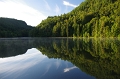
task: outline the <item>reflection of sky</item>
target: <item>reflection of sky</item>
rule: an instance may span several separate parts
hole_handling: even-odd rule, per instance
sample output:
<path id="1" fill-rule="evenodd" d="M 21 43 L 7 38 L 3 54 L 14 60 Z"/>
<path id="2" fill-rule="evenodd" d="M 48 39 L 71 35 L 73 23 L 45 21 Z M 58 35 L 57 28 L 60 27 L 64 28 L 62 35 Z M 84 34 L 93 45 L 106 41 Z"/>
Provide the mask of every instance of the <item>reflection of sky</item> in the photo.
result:
<path id="1" fill-rule="evenodd" d="M 87 75 L 81 71 L 76 67 L 69 62 L 61 60 L 55 59 L 49 59 L 45 56 L 40 53 L 37 49 L 34 48 L 30 49 L 25 53 L 25 54 L 12 57 L 4 58 L 0 58 L 0 79 L 73 79 L 74 76 L 74 79 L 79 79 L 79 77 L 84 76 L 83 78 L 85 79 L 86 78 L 90 78 L 88 79 L 92 78 L 94 78 L 88 75 Z M 81 74 L 83 75 L 80 75 Z"/>
<path id="2" fill-rule="evenodd" d="M 28 50 L 25 54 L 12 57 L 4 58 L 0 58 L 0 74 L 3 74 L 4 72 L 5 77 L 7 75 L 8 76 L 13 74 L 14 73 L 18 73 L 23 72 L 31 67 L 32 67 L 38 63 L 39 62 L 40 62 L 45 58 L 47 57 L 43 55 L 39 52 L 39 51 L 33 48 L 33 49 Z M 39 61 L 38 59 L 39 57 Z"/>
<path id="3" fill-rule="evenodd" d="M 64 72 L 68 72 L 73 69 L 77 68 L 78 67 L 74 66 L 73 67 L 67 68 L 64 69 Z"/>

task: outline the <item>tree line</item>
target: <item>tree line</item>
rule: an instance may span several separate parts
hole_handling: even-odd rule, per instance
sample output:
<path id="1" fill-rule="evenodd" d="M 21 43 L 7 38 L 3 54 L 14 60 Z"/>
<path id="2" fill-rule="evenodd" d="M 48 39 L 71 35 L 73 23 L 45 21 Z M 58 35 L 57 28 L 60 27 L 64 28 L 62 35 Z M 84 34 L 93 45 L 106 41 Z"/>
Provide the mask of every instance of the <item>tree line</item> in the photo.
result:
<path id="1" fill-rule="evenodd" d="M 120 37 L 120 0 L 85 0 L 85 1 L 80 4 L 80 5 L 70 12 L 66 14 L 62 14 L 58 16 L 49 16 L 48 18 L 44 20 L 39 24 L 32 30 L 31 36 L 44 37 Z"/>
<path id="2" fill-rule="evenodd" d="M 14 19 L 10 18 L 6 18 L 0 17 L 0 37 L 27 37 L 31 35 L 29 35 L 30 31 L 30 29 L 31 31 L 34 27 L 27 25 L 26 22 L 25 22 L 21 20 Z"/>

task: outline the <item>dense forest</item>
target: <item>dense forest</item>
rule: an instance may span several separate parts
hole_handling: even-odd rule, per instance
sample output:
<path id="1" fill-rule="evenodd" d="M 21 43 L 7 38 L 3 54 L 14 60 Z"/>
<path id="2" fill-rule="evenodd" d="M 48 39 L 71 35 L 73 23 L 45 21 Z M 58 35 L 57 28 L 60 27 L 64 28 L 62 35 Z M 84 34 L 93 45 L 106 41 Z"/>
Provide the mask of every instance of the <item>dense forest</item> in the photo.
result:
<path id="1" fill-rule="evenodd" d="M 31 36 L 46 37 L 120 37 L 120 0 L 85 0 L 85 1 L 80 4 L 80 5 L 70 12 L 66 14 L 64 14 L 57 16 L 50 16 L 46 19 L 44 20 L 33 29 L 32 32 Z"/>
<path id="2" fill-rule="evenodd" d="M 5 18 L 1 17 L 0 20 L 0 37 L 28 37 L 30 33 L 30 29 L 31 30 L 34 28 L 32 26 L 28 26 L 25 22 L 20 20 L 9 18 Z"/>

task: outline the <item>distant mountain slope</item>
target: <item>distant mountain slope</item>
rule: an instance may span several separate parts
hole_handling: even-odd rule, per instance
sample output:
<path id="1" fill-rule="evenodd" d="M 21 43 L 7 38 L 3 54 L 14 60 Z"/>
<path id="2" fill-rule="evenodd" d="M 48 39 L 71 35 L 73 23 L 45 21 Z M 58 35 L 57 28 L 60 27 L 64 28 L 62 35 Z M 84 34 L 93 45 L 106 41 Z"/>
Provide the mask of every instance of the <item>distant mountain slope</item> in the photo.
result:
<path id="1" fill-rule="evenodd" d="M 72 11 L 66 14 L 65 14 L 58 16 L 50 16 L 46 19 L 44 20 L 33 30 L 32 35 L 35 36 L 53 37 L 116 37 L 120 36 L 120 0 L 86 0 L 83 2 L 77 7 Z"/>
<path id="2" fill-rule="evenodd" d="M 29 32 L 33 27 L 32 26 L 28 26 L 25 22 L 20 20 L 8 18 L 5 18 L 1 17 L 0 20 L 0 37 L 28 37 L 29 36 Z"/>

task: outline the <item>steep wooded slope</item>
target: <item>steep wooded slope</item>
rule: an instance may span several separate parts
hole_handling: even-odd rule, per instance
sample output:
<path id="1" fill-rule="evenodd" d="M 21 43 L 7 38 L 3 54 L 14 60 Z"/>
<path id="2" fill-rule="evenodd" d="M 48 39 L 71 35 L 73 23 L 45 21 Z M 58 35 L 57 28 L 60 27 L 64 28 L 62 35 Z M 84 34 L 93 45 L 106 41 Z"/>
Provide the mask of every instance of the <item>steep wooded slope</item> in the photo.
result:
<path id="1" fill-rule="evenodd" d="M 116 37 L 120 36 L 120 0 L 86 0 L 83 2 L 77 7 L 72 11 L 66 14 L 63 14 L 59 16 L 50 16 L 46 19 L 41 22 L 32 32 L 32 36 L 36 36 L 53 37 Z"/>

